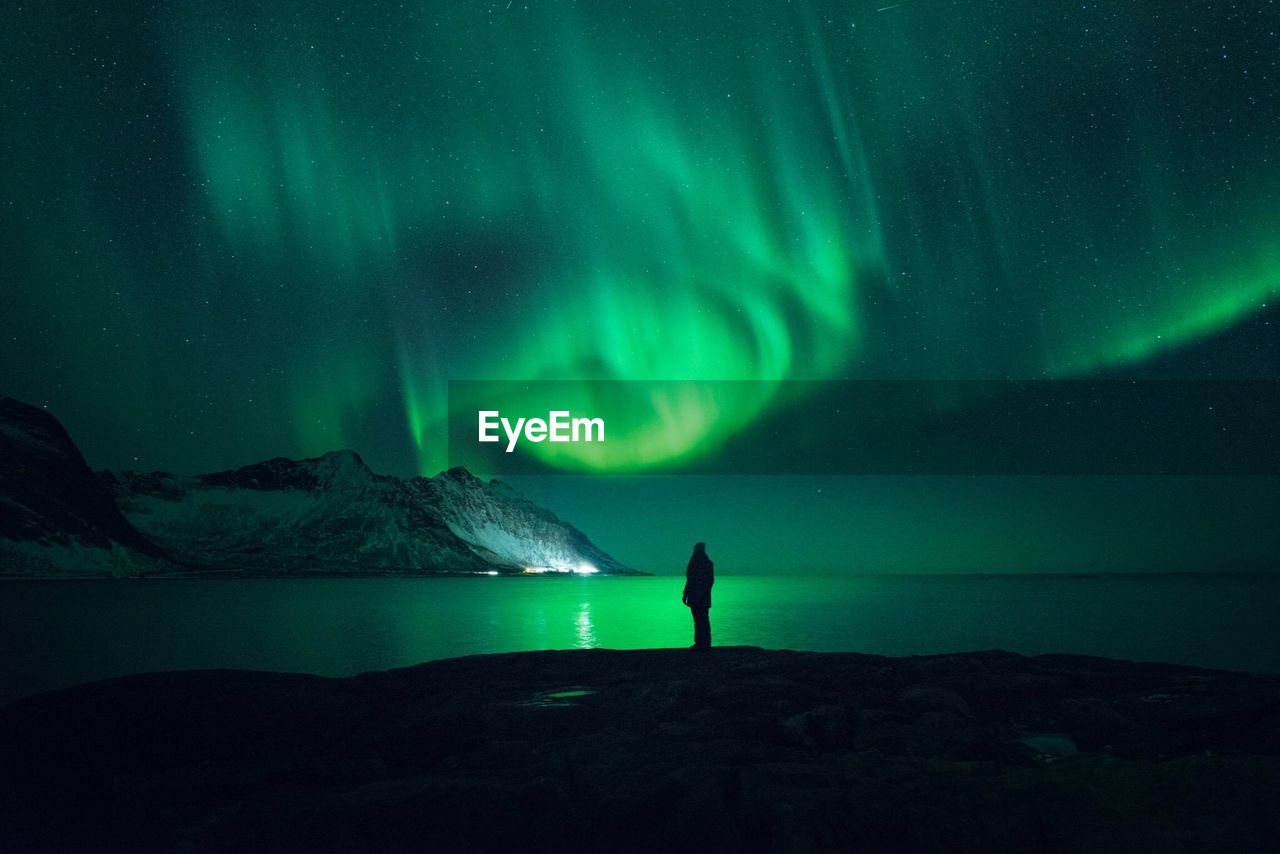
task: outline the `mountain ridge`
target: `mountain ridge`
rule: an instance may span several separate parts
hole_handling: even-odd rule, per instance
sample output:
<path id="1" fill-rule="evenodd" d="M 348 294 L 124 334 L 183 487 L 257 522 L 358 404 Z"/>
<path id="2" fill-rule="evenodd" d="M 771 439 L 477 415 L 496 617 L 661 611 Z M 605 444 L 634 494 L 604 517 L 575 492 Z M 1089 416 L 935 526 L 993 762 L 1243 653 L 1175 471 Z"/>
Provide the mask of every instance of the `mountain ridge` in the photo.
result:
<path id="1" fill-rule="evenodd" d="M 186 476 L 167 472 L 91 471 L 67 432 L 51 413 L 10 398 L 0 398 L 0 508 L 0 577 L 141 577 L 376 575 L 493 575 L 530 573 L 639 574 L 594 545 L 585 534 L 495 479 L 486 483 L 462 468 L 406 479 L 371 471 L 356 451 L 344 449 L 301 460 L 278 457 L 219 472 Z"/>

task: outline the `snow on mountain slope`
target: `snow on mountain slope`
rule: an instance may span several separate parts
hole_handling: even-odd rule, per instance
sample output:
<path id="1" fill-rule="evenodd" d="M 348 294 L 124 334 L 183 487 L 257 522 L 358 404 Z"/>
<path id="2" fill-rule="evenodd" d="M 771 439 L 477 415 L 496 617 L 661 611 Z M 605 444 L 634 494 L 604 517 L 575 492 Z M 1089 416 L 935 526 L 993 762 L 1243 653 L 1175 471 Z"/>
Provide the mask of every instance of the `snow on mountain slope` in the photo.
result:
<path id="1" fill-rule="evenodd" d="M 486 484 L 459 466 L 429 479 L 421 479 L 450 529 L 483 554 L 490 555 L 499 562 L 515 564 L 530 572 L 628 573 L 628 569 L 598 548 L 580 531 L 562 521 L 553 513 L 524 498 L 505 484 L 495 480 Z"/>
<path id="2" fill-rule="evenodd" d="M 373 473 L 353 451 L 340 451 L 301 461 L 278 458 L 231 471 L 195 476 L 181 476 L 164 473 L 103 473 L 103 478 L 131 523 L 156 542 L 201 561 L 230 568 L 271 568 L 287 572 L 481 573 L 525 571 L 525 567 L 629 572 L 576 530 L 544 510 L 496 484 L 487 485 L 457 469 L 434 478 L 403 479 Z"/>
<path id="3" fill-rule="evenodd" d="M 223 472 L 191 476 L 157 472 L 92 472 L 62 425 L 45 410 L 0 396 L 0 575 L 30 577 L 109 577 L 155 575 L 489 574 L 534 571 L 633 573 L 593 545 L 584 534 L 496 481 L 484 483 L 458 468 L 432 478 L 405 479 L 373 473 L 353 451 L 339 451 L 300 461 L 278 458 Z"/>

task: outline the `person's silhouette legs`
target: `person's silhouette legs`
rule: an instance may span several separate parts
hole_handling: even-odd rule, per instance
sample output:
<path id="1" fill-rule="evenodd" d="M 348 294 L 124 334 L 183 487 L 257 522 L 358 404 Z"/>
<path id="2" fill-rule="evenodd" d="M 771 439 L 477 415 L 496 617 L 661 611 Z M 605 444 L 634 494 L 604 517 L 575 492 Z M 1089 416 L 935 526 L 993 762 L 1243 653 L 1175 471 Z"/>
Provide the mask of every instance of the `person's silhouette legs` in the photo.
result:
<path id="1" fill-rule="evenodd" d="M 709 607 L 703 606 L 691 606 L 691 610 L 694 624 L 694 648 L 700 650 L 709 649 L 711 645 L 711 630 L 709 618 Z"/>

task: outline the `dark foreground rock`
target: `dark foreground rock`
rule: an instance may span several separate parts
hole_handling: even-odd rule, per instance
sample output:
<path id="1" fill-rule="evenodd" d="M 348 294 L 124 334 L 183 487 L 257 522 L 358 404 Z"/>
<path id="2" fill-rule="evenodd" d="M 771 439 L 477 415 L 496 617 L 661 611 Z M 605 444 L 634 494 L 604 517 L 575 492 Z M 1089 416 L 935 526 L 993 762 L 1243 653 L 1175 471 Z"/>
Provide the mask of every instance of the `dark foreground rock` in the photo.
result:
<path id="1" fill-rule="evenodd" d="M 245 851 L 778 851 L 1155 852 L 1280 851 L 1280 679 L 1074 656 L 1023 657 L 1001 652 L 907 658 L 723 648 L 703 657 L 686 650 L 540 652 L 464 658 L 344 679 L 232 671 L 141 675 L 36 696 L 0 709 L 0 851 Z"/>

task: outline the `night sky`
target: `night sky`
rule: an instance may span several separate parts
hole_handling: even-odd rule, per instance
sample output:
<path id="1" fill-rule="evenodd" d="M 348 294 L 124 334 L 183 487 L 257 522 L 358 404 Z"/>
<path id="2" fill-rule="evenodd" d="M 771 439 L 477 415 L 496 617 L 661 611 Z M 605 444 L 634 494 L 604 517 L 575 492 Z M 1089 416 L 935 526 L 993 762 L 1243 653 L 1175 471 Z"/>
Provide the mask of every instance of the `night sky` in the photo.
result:
<path id="1" fill-rule="evenodd" d="M 445 389 L 448 379 L 755 379 L 723 413 L 678 412 L 681 453 L 709 446 L 775 412 L 781 380 L 1271 375 L 1280 263 L 1280 3 L 1254 2 L 947 0 L 811 2 L 191 2 L 99 6 L 46 0 L 0 11 L 0 392 L 47 407 L 65 422 L 93 467 L 198 472 L 352 447 L 378 472 L 431 475 L 445 466 Z M 689 539 L 708 539 L 720 565 L 756 570 L 784 567 L 889 571 L 1258 568 L 1278 556 L 1275 478 L 589 478 L 511 478 L 629 563 L 658 572 L 682 565 Z"/>

